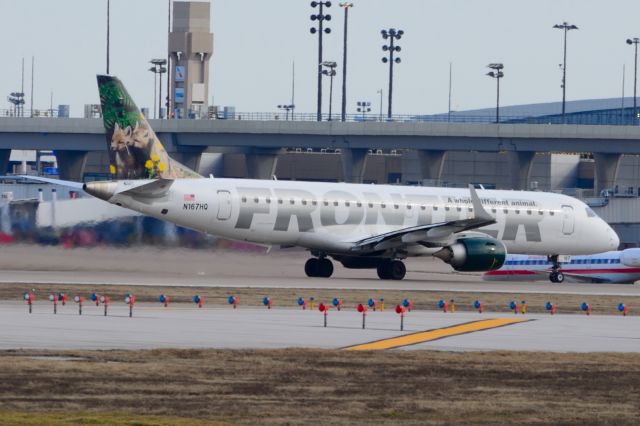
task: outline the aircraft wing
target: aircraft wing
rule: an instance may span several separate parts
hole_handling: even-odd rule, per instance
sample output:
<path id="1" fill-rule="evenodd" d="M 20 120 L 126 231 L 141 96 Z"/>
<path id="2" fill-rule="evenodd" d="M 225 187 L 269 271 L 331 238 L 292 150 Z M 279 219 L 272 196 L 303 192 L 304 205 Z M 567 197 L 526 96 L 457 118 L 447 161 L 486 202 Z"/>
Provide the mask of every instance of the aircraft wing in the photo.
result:
<path id="1" fill-rule="evenodd" d="M 56 179 L 37 176 L 23 175 L 18 175 L 14 176 L 1 176 L 0 179 L 5 180 L 12 179 L 10 180 L 19 179 L 31 180 L 45 183 L 56 184 L 67 187 L 76 189 L 81 190 L 83 189 L 83 183 L 81 182 L 69 181 Z"/>
<path id="2" fill-rule="evenodd" d="M 495 219 L 484 209 L 473 185 L 469 185 L 474 211 L 474 218 L 442 222 L 433 224 L 420 225 L 396 230 L 390 232 L 372 236 L 355 242 L 350 251 L 374 251 L 388 249 L 405 244 L 418 243 L 427 243 L 431 242 L 436 243 L 445 239 L 456 233 L 478 228 L 496 223 Z"/>

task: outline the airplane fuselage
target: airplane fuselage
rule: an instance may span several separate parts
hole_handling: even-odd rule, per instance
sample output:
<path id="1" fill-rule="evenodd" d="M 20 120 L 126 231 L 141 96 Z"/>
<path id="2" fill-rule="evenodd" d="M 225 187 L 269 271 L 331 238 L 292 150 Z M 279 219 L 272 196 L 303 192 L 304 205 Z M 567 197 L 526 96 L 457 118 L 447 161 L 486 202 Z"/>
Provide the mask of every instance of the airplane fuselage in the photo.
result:
<path id="1" fill-rule="evenodd" d="M 109 201 L 151 216 L 204 232 L 232 239 L 271 245 L 294 245 L 330 253 L 343 253 L 349 250 L 354 241 L 407 227 L 465 219 L 474 216 L 468 189 L 287 181 L 231 179 L 182 179 L 173 181 L 162 197 L 139 197 L 117 193 Z M 509 253 L 547 254 L 589 254 L 617 248 L 618 238 L 608 225 L 594 214 L 585 204 L 574 198 L 552 193 L 490 190 L 477 190 L 485 211 L 495 218 L 496 223 L 476 230 L 503 241 Z M 431 254 L 433 249 L 414 244 L 407 252 L 408 256 Z M 137 185 L 141 181 L 120 181 L 118 186 Z M 443 235 L 443 244 L 451 243 L 452 235 Z M 438 235 L 430 234 L 432 241 Z"/>

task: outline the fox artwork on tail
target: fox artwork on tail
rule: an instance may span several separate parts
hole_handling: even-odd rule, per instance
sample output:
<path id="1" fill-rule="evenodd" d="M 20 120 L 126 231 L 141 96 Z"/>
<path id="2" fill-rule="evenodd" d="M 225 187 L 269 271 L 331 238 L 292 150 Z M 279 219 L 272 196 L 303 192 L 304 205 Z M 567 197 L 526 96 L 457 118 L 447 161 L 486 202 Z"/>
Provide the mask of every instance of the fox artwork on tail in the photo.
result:
<path id="1" fill-rule="evenodd" d="M 98 84 L 102 108 L 104 126 L 109 147 L 110 173 L 113 179 L 146 179 L 161 178 L 168 179 L 201 177 L 198 174 L 170 158 L 162 144 L 141 113 L 120 81 L 109 76 L 98 76 Z"/>

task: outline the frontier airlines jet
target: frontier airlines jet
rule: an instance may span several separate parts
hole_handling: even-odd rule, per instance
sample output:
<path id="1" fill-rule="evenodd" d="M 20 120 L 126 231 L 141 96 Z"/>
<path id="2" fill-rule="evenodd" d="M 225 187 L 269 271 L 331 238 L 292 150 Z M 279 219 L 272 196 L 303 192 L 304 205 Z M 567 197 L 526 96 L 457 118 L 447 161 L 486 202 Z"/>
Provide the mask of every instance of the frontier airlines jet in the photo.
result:
<path id="1" fill-rule="evenodd" d="M 334 269 L 332 259 L 347 268 L 376 269 L 380 279 L 402 280 L 407 272 L 402 259 L 412 256 L 435 256 L 460 271 L 486 271 L 499 269 L 503 265 L 507 252 L 546 255 L 552 261 L 551 276 L 557 275 L 559 254 L 589 254 L 618 249 L 619 239 L 615 232 L 587 206 L 574 198 L 552 193 L 487 190 L 424 187 L 266 180 L 205 178 L 171 159 L 119 79 L 109 76 L 97 76 L 110 162 L 112 180 L 85 183 L 84 190 L 95 197 L 150 216 L 221 237 L 267 245 L 298 246 L 308 249 L 312 257 L 305 264 L 305 273 L 311 277 L 330 277 Z"/>

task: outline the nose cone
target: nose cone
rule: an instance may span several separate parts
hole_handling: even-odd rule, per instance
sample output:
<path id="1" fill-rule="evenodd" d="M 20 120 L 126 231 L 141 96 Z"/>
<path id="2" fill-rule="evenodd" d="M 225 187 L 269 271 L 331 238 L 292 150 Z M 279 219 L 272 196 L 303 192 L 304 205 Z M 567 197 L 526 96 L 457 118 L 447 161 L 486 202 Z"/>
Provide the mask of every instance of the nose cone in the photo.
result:
<path id="1" fill-rule="evenodd" d="M 620 240 L 616 232 L 608 225 L 607 226 L 607 234 L 609 241 L 609 250 L 618 250 L 620 244 Z"/>
<path id="2" fill-rule="evenodd" d="M 118 184 L 116 182 L 106 181 L 95 181 L 86 183 L 83 187 L 84 191 L 97 198 L 107 201 L 113 196 L 117 189 Z"/>

